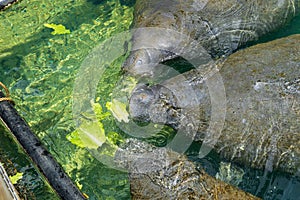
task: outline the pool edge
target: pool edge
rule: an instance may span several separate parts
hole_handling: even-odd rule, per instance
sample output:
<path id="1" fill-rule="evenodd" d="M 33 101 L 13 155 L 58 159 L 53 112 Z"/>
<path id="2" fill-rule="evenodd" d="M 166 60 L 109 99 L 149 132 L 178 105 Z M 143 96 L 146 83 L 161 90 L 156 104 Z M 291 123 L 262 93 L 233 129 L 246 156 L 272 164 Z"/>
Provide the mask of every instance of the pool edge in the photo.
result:
<path id="1" fill-rule="evenodd" d="M 2 167 L 2 163 L 0 163 L 0 199 L 11 200 L 20 200 L 20 196 L 19 198 L 17 191 L 11 182 L 3 166 Z"/>

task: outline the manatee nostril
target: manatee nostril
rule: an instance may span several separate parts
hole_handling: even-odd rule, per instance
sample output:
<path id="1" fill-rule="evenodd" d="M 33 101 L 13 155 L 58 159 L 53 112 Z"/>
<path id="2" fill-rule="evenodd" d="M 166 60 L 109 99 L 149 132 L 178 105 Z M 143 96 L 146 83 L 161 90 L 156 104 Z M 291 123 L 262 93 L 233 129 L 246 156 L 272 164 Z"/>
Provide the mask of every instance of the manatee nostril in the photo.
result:
<path id="1" fill-rule="evenodd" d="M 136 93 L 135 96 L 137 97 L 135 97 L 138 102 L 138 103 L 146 105 L 152 100 L 152 94 L 148 91 L 140 91 L 140 93 Z"/>
<path id="2" fill-rule="evenodd" d="M 136 87 L 132 93 L 129 102 L 129 112 L 130 116 L 134 121 L 146 123 L 150 122 L 160 124 L 165 124 L 170 125 L 174 128 L 178 125 L 180 118 L 181 109 L 178 105 L 178 101 L 176 97 L 172 91 L 168 88 L 163 85 L 158 84 L 150 86 L 144 84 Z"/>
<path id="3" fill-rule="evenodd" d="M 149 108 L 151 104 L 154 99 L 154 94 L 151 88 L 146 85 L 140 85 L 136 87 L 136 88 L 132 93 L 129 102 L 129 112 L 131 117 L 136 120 L 147 121 L 149 121 L 149 112 L 148 108 Z"/>

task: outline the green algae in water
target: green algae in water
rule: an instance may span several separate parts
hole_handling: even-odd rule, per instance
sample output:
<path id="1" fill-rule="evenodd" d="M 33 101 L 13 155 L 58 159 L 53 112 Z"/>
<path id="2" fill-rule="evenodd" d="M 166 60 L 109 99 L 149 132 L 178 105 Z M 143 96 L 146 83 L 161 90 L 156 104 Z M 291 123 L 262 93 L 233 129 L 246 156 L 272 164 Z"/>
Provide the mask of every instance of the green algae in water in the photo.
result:
<path id="1" fill-rule="evenodd" d="M 18 110 L 41 140 L 70 176 L 73 181 L 82 186 L 82 191 L 92 199 L 130 199 L 129 186 L 126 173 L 108 168 L 91 156 L 87 150 L 77 147 L 66 139 L 66 135 L 74 131 L 75 127 L 72 116 L 72 92 L 75 77 L 82 61 L 87 56 L 91 49 L 104 40 L 118 33 L 128 29 L 132 19 L 133 8 L 119 2 L 118 0 L 108 1 L 98 1 L 97 6 L 89 1 L 80 0 L 75 2 L 70 0 L 60 1 L 40 1 L 34 0 L 29 2 L 23 1 L 0 13 L 0 67 L 1 81 L 8 86 L 17 105 Z M 105 87 L 105 93 L 101 93 L 102 98 L 105 102 L 109 101 L 109 90 L 119 78 L 120 66 L 111 66 L 110 75 L 104 82 L 109 87 Z M 43 24 L 62 24 L 70 30 L 70 34 L 58 35 L 51 35 L 51 29 L 46 28 Z M 39 196 L 34 188 L 30 191 L 41 199 L 56 199 L 56 197 Z M 10 157 L 16 157 L 11 151 Z M 113 132 L 108 129 L 108 133 Z"/>

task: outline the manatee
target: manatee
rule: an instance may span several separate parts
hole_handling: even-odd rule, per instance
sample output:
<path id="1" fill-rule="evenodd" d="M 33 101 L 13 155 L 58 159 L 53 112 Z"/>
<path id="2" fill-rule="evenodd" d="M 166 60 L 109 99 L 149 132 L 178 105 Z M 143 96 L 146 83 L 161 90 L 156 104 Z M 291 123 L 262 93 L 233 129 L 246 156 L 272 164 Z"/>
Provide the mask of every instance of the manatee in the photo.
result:
<path id="1" fill-rule="evenodd" d="M 223 182 L 210 176 L 203 170 L 196 167 L 192 161 L 188 160 L 186 156 L 182 155 L 164 147 L 159 148 L 138 140 L 136 139 L 128 139 L 121 146 L 116 153 L 115 157 L 115 161 L 120 167 L 129 169 L 129 176 L 131 193 L 132 199 L 173 199 L 171 200 L 180 199 L 242 199 L 251 200 L 260 199 L 250 194 Z"/>
<path id="2" fill-rule="evenodd" d="M 17 1 L 15 0 L 0 0 L 0 10 L 4 9 L 5 8 L 15 2 Z"/>
<path id="3" fill-rule="evenodd" d="M 187 46 L 193 46 L 193 41 L 197 41 L 203 48 L 191 56 L 193 57 L 197 55 L 203 59 L 201 62 L 205 62 L 209 57 L 216 58 L 229 55 L 240 47 L 251 41 L 255 41 L 261 36 L 275 30 L 289 22 L 300 11 L 300 0 L 197 0 L 153 0 L 147 1 L 137 0 L 135 6 L 134 19 L 132 27 L 136 29 L 146 27 L 157 27 L 172 30 L 175 32 L 159 30 L 139 30 L 133 31 L 132 41 L 132 50 L 123 65 L 124 70 L 135 76 L 142 76 L 151 77 L 156 69 L 156 64 L 173 58 L 179 56 L 190 54 L 190 52 L 185 52 Z M 184 35 L 190 39 L 182 38 Z M 182 34 L 176 34 L 175 31 Z"/>
<path id="4" fill-rule="evenodd" d="M 299 34 L 257 45 L 235 52 L 227 58 L 213 64 L 208 64 L 173 77 L 161 83 L 153 85 L 138 85 L 133 91 L 130 98 L 129 107 L 130 116 L 134 119 L 141 121 L 167 124 L 177 130 L 183 130 L 187 136 L 202 142 L 208 147 L 214 148 L 223 158 L 239 164 L 269 171 L 279 170 L 300 176 L 300 44 L 299 46 L 300 36 Z M 219 135 L 214 133 L 214 126 L 208 131 L 209 125 L 213 112 L 219 114 L 226 112 L 224 124 Z M 218 100 L 218 93 L 212 99 L 210 95 L 214 90 L 223 85 L 225 90 L 226 98 L 222 99 L 222 95 Z M 222 84 L 216 78 L 219 74 L 222 78 Z M 215 121 L 215 126 L 224 122 Z M 224 110 L 218 105 L 224 103 Z M 210 90 L 207 88 L 210 83 Z M 205 75 L 205 71 L 210 72 Z M 215 106 L 211 107 L 213 102 Z"/>

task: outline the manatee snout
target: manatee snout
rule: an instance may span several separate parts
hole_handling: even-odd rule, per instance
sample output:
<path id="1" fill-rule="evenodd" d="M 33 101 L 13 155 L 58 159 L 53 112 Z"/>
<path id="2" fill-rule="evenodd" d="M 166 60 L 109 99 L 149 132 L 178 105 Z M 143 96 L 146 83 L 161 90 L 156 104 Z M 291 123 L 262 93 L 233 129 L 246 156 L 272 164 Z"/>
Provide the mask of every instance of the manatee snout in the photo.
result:
<path id="1" fill-rule="evenodd" d="M 151 60 L 148 51 L 145 49 L 141 49 L 133 51 L 132 51 L 122 66 L 122 70 L 126 73 L 130 74 L 131 76 L 138 77 L 152 77 L 153 75 L 153 70 L 151 70 L 154 66 L 155 65 L 151 63 Z"/>
<path id="2" fill-rule="evenodd" d="M 155 95 L 151 88 L 146 85 L 142 84 L 144 85 L 138 85 L 134 90 L 131 95 L 129 103 L 129 111 L 131 118 L 138 121 L 149 122 L 150 120 L 149 114 L 149 110 L 148 110 L 152 103 L 153 103 Z"/>
<path id="3" fill-rule="evenodd" d="M 171 90 L 161 85 L 148 86 L 143 84 L 136 87 L 132 93 L 130 98 L 129 105 L 129 111 L 131 118 L 137 121 L 142 122 L 151 122 L 161 124 L 171 125 L 176 124 L 180 114 L 181 109 L 177 107 L 178 103 L 177 99 Z"/>
<path id="4" fill-rule="evenodd" d="M 167 50 L 163 50 L 154 48 L 142 48 L 135 50 L 131 51 L 129 55 L 125 61 L 122 66 L 122 70 L 126 73 L 127 73 L 131 76 L 141 78 L 154 78 L 160 74 L 161 73 L 163 73 L 162 67 L 160 64 L 165 61 L 168 60 L 172 59 L 176 57 L 176 54 L 173 53 Z"/>

